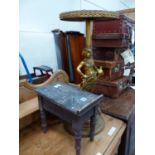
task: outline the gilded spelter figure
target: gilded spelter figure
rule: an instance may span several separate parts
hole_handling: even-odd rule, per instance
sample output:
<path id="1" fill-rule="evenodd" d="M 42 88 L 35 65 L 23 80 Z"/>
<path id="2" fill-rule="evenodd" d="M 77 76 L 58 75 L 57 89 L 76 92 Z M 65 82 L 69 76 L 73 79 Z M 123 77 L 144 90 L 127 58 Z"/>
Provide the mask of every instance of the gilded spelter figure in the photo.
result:
<path id="1" fill-rule="evenodd" d="M 82 54 L 84 58 L 80 63 L 77 68 L 78 73 L 81 75 L 82 79 L 82 81 L 80 85 L 82 89 L 90 90 L 92 88 L 96 81 L 98 77 L 102 75 L 103 73 L 102 67 L 98 68 L 94 65 L 94 62 L 92 57 L 92 53 L 91 49 L 87 48 L 84 49 Z"/>

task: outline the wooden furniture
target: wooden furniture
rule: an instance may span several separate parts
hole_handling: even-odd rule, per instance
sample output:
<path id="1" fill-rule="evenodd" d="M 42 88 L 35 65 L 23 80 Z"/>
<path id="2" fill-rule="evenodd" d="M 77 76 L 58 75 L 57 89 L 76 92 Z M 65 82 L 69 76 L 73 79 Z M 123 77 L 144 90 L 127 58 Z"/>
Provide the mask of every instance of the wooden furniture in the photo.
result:
<path id="1" fill-rule="evenodd" d="M 107 21 L 101 20 L 94 21 L 93 26 L 93 33 L 92 37 L 93 47 L 93 51 L 94 61 L 96 66 L 103 66 L 104 74 L 104 75 L 99 78 L 96 83 L 95 87 L 93 88 L 93 92 L 100 94 L 102 93 L 103 94 L 109 97 L 116 98 L 120 96 L 123 91 L 131 84 L 132 72 L 133 69 L 131 68 L 127 76 L 127 73 L 125 69 L 126 67 L 125 59 L 121 56 L 121 53 L 125 51 L 132 46 L 132 37 L 133 33 L 134 21 L 128 17 L 124 15 L 120 14 L 118 19 L 112 19 Z M 130 50 L 127 51 L 130 52 Z"/>
<path id="2" fill-rule="evenodd" d="M 62 70 L 58 70 L 52 74 L 46 81 L 40 84 L 30 84 L 25 80 L 27 79 L 20 80 L 19 85 L 19 125 L 20 129 L 22 129 L 38 119 L 39 117 L 39 109 L 37 95 L 34 90 L 36 88 L 47 85 L 53 82 L 58 81 L 68 82 L 68 75 Z"/>
<path id="3" fill-rule="evenodd" d="M 92 38 L 93 42 L 93 47 L 99 47 L 106 48 L 104 47 L 117 48 L 126 48 L 130 47 L 131 43 L 132 32 L 134 25 L 134 21 L 130 18 L 124 15 L 120 15 L 119 19 L 113 19 L 106 21 L 102 20 L 94 21 L 93 26 L 93 34 Z"/>
<path id="4" fill-rule="evenodd" d="M 102 77 L 98 79 L 97 80 L 95 85 L 92 89 L 91 91 L 94 93 L 99 94 L 104 94 L 106 96 L 113 98 L 117 98 L 125 91 L 129 84 L 130 83 L 128 78 L 125 76 L 121 76 L 123 77 L 119 77 L 118 79 L 110 81 L 108 80 L 106 80 Z"/>
<path id="5" fill-rule="evenodd" d="M 119 98 L 115 99 L 113 99 L 106 97 L 105 98 L 103 105 L 101 103 L 101 108 L 102 112 L 106 113 L 107 114 L 122 120 L 127 124 L 127 127 L 123 136 L 122 139 L 118 154 L 119 155 L 133 155 L 135 148 L 135 111 L 135 92 L 132 88 L 128 88 Z"/>
<path id="6" fill-rule="evenodd" d="M 90 119 L 90 140 L 92 141 L 94 140 L 95 122 L 96 112 L 98 104 L 102 101 L 103 97 L 103 95 L 96 95 L 82 90 L 74 86 L 61 82 L 57 82 L 43 87 L 37 88 L 36 91 L 38 94 L 40 112 L 41 120 L 41 125 L 43 129 L 44 132 L 47 132 L 47 128 L 46 111 L 57 116 L 71 125 L 73 129 L 75 136 L 75 143 L 76 155 L 80 155 L 80 149 L 81 133 L 84 122 Z"/>
<path id="7" fill-rule="evenodd" d="M 22 155 L 71 155 L 75 155 L 74 144 L 74 137 L 67 133 L 62 124 L 59 120 L 54 120 L 50 118 L 48 121 L 49 128 L 47 133 L 45 135 L 42 131 L 40 127 L 39 121 L 24 129 L 20 131 L 19 146 L 19 154 Z M 118 150 L 119 145 L 121 140 L 121 137 L 125 129 L 126 125 L 123 121 L 104 114 L 102 114 L 102 117 L 104 117 L 105 123 L 105 128 L 100 133 L 96 135 L 94 141 L 90 142 L 89 138 L 82 138 L 82 140 L 81 155 L 116 155 Z M 115 131 L 111 132 L 115 127 Z"/>
<path id="8" fill-rule="evenodd" d="M 66 40 L 65 33 L 59 29 L 56 29 L 51 31 L 53 33 L 55 42 L 56 54 L 58 66 L 59 69 L 65 70 L 68 75 L 69 75 L 68 61 L 67 59 L 68 55 L 67 57 L 68 54 L 67 53 Z"/>
<path id="9" fill-rule="evenodd" d="M 29 89 L 26 86 L 25 88 L 25 84 L 27 81 L 25 80 L 20 80 L 19 83 L 19 128 L 20 130 L 29 125 L 33 122 L 35 122 L 39 117 L 38 112 L 39 108 L 38 104 L 37 95 L 33 90 Z"/>
<path id="10" fill-rule="evenodd" d="M 37 76 L 36 71 L 37 70 L 39 70 L 40 71 L 42 76 L 46 75 L 47 78 L 50 77 L 51 74 L 53 74 L 53 69 L 52 68 L 47 66 L 42 65 L 40 66 L 33 67 L 34 72 L 35 76 Z M 45 72 L 45 73 L 44 74 L 44 72 Z M 49 75 L 49 73 L 50 73 L 50 74 Z"/>
<path id="11" fill-rule="evenodd" d="M 104 75 L 103 73 L 102 78 L 104 78 L 106 80 L 114 80 L 118 79 L 118 78 L 123 76 L 124 70 L 124 62 L 123 60 L 117 61 L 110 61 L 104 60 L 106 61 L 102 60 L 94 60 L 95 65 L 98 67 L 98 66 L 102 66 L 104 69 Z"/>
<path id="12" fill-rule="evenodd" d="M 59 70 L 55 71 L 52 75 L 53 76 L 50 76 L 47 80 L 42 83 L 37 84 L 33 84 L 27 83 L 29 82 L 24 83 L 24 86 L 30 89 L 30 90 L 34 90 L 36 88 L 47 85 L 53 82 L 60 81 L 62 81 L 68 83 L 69 82 L 69 78 L 67 74 L 64 70 Z"/>
<path id="13" fill-rule="evenodd" d="M 73 82 L 77 84 L 81 83 L 81 76 L 78 74 L 77 69 L 76 69 L 80 62 L 81 62 L 82 58 L 82 51 L 85 45 L 85 41 L 84 34 L 80 33 L 81 32 L 72 31 L 69 31 L 65 32 L 67 43 L 68 58 L 69 66 L 68 65 L 69 69 L 69 73 L 71 82 Z"/>
<path id="14" fill-rule="evenodd" d="M 94 20 L 101 20 L 106 21 L 112 19 L 118 19 L 119 17 L 119 15 L 115 12 L 110 11 L 96 10 L 78 10 L 74 11 L 64 12 L 60 14 L 60 18 L 61 20 L 70 21 L 85 21 L 86 23 L 86 48 L 90 48 L 91 50 L 92 46 L 92 24 Z"/>
<path id="15" fill-rule="evenodd" d="M 19 106 L 20 113 L 19 114 L 19 119 L 21 119 L 26 116 L 33 113 L 34 112 L 38 110 L 39 110 L 38 101 L 37 97 L 33 98 L 24 102 L 21 104 Z"/>
<path id="16" fill-rule="evenodd" d="M 101 75 L 103 72 L 102 68 L 97 68 L 94 64 L 92 54 L 92 25 L 94 20 L 106 20 L 116 19 L 118 18 L 118 14 L 116 12 L 99 10 L 78 10 L 74 11 L 64 12 L 60 14 L 60 19 L 66 21 L 85 21 L 86 23 L 86 43 L 82 53 L 83 55 L 83 59 L 79 64 L 77 67 L 77 70 L 80 75 L 81 75 L 82 81 L 80 85 L 81 88 L 87 90 L 91 91 L 91 89 L 94 85 L 99 75 Z M 103 119 L 100 116 L 100 114 L 98 114 L 97 121 L 97 130 L 102 129 L 103 129 L 102 123 L 98 123 L 100 122 L 98 121 Z"/>
<path id="17" fill-rule="evenodd" d="M 103 47 L 97 48 L 93 47 L 93 57 L 95 60 L 99 60 L 114 61 L 118 61 L 122 60 L 121 55 L 120 57 L 120 53 L 124 51 L 124 49 L 109 48 L 101 48 Z"/>
<path id="18" fill-rule="evenodd" d="M 52 31 L 54 35 L 55 42 L 56 48 L 56 53 L 58 65 L 58 68 L 61 69 L 65 70 L 69 77 L 70 82 L 74 82 L 74 83 L 78 84 L 81 82 L 81 78 L 76 69 L 78 65 L 82 59 L 82 50 L 84 47 L 85 41 L 84 34 L 81 33 L 77 31 L 68 31 L 64 32 L 58 29 L 56 29 Z"/>

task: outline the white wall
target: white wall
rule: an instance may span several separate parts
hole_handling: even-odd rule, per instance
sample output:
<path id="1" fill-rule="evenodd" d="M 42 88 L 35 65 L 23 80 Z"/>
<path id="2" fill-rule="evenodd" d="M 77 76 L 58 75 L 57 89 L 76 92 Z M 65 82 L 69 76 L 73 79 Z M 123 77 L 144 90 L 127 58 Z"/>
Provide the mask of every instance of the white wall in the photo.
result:
<path id="1" fill-rule="evenodd" d="M 56 0 L 58 1 L 50 0 L 20 0 L 20 11 L 19 9 L 20 15 L 19 19 L 20 25 L 20 34 L 19 32 L 20 45 L 19 49 L 23 55 L 30 71 L 31 72 L 33 72 L 32 68 L 33 66 L 42 65 L 46 65 L 50 66 L 56 70 L 57 68 L 57 63 L 53 35 L 50 31 L 54 29 L 57 28 L 64 30 L 64 31 L 69 30 L 79 30 L 80 28 L 80 23 L 76 22 L 65 22 L 60 20 L 58 15 L 62 12 L 71 10 L 75 10 L 79 9 L 80 5 L 79 1 L 71 0 Z M 21 67 L 21 74 L 25 74 L 25 71 L 22 64 Z"/>
<path id="2" fill-rule="evenodd" d="M 129 7 L 134 7 L 134 0 L 94 0 L 57 0 L 19 0 L 19 10 L 20 18 L 19 16 L 20 29 L 19 38 L 20 40 L 19 49 L 23 55 L 27 63 L 30 72 L 33 72 L 32 67 L 40 65 L 46 65 L 51 66 L 55 71 L 57 68 L 57 63 L 56 56 L 54 39 L 51 30 L 58 28 L 64 31 L 71 30 L 81 31 L 83 34 L 85 31 L 85 24 L 81 22 L 73 22 L 61 21 L 59 18 L 59 14 L 62 12 L 74 10 L 85 9 L 93 9 L 114 10 L 127 9 L 126 5 L 122 4 L 121 1 L 125 2 Z M 21 66 L 20 64 L 21 74 L 25 74 L 25 71 L 22 64 Z"/>
<path id="3" fill-rule="evenodd" d="M 98 9 L 96 10 L 100 9 L 104 10 L 113 11 L 124 9 L 130 8 L 134 7 L 134 0 L 94 0 L 96 1 L 92 0 L 81 0 L 81 8 L 84 9 Z"/>

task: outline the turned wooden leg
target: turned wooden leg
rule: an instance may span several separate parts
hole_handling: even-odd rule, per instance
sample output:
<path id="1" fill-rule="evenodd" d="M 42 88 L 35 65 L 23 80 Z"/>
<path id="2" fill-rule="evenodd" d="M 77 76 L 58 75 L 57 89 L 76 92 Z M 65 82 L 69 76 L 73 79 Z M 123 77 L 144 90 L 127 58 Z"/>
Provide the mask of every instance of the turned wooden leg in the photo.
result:
<path id="1" fill-rule="evenodd" d="M 82 125 L 80 124 L 83 124 L 79 121 L 80 122 L 73 123 L 72 126 L 74 133 L 75 139 L 75 143 L 76 155 L 80 155 L 81 143 L 81 139 Z"/>
<path id="2" fill-rule="evenodd" d="M 96 117 L 96 108 L 95 106 L 93 114 L 90 119 L 90 141 L 93 141 L 94 139 L 95 131 Z"/>
<path id="3" fill-rule="evenodd" d="M 76 155 L 80 155 L 80 154 L 81 144 L 80 146 L 81 142 L 81 131 L 80 130 L 76 130 L 75 133 L 75 143 Z"/>
<path id="4" fill-rule="evenodd" d="M 41 121 L 41 125 L 44 133 L 48 132 L 47 131 L 47 123 L 46 114 L 44 109 L 42 105 L 43 104 L 43 100 L 42 97 L 38 96 L 39 104 L 40 113 Z"/>

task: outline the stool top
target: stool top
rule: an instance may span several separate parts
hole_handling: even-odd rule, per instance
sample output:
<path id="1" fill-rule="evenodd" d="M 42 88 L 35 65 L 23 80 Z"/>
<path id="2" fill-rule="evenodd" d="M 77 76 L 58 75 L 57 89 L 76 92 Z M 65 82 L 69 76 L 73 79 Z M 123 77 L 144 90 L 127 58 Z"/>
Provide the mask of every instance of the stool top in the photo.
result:
<path id="1" fill-rule="evenodd" d="M 40 70 L 45 71 L 53 71 L 53 69 L 51 67 L 43 65 L 34 67 L 32 68 Z"/>
<path id="2" fill-rule="evenodd" d="M 111 11 L 95 10 L 76 10 L 78 11 L 74 11 L 64 12 L 60 14 L 60 18 L 61 20 L 72 21 L 78 21 L 93 20 L 104 20 L 117 19 L 119 18 L 119 14 L 115 12 Z"/>
<path id="3" fill-rule="evenodd" d="M 76 114 L 80 113 L 81 112 L 91 106 L 97 105 L 102 99 L 103 95 L 98 95 L 82 90 L 79 88 L 70 84 L 69 84 L 62 82 L 56 82 L 49 85 L 41 87 L 36 89 L 36 92 L 40 95 L 46 98 L 52 102 L 52 103 L 57 105 Z"/>

